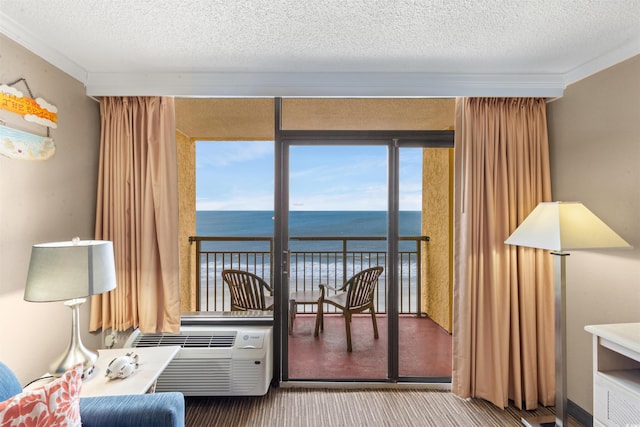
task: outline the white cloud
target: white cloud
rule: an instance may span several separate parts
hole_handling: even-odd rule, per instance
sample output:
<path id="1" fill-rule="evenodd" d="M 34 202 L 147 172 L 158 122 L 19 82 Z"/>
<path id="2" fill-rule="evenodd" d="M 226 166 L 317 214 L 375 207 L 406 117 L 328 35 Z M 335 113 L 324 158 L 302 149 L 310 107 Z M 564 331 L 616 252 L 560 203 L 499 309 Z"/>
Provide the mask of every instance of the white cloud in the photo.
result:
<path id="1" fill-rule="evenodd" d="M 267 156 L 273 156 L 274 149 L 272 141 L 250 141 L 239 143 L 236 141 L 198 141 L 197 148 L 202 152 L 197 155 L 198 162 L 197 167 L 218 167 L 241 163 Z M 209 154 L 206 144 L 216 144 L 215 150 L 215 154 Z"/>
<path id="2" fill-rule="evenodd" d="M 24 116 L 24 120 L 31 122 L 39 124 L 43 126 L 45 126 L 53 128 L 57 128 L 57 124 L 47 119 L 42 118 L 38 116 L 30 114 L 28 114 Z"/>
<path id="3" fill-rule="evenodd" d="M 48 103 L 47 101 L 41 98 L 36 98 L 36 103 L 42 108 L 51 112 L 56 113 L 57 113 L 57 107 L 52 104 Z"/>
<path id="4" fill-rule="evenodd" d="M 365 189 L 357 190 L 353 188 L 346 187 L 339 189 L 334 188 L 324 192 L 311 194 L 304 192 L 290 196 L 290 209 L 295 210 L 315 211 L 320 210 L 386 210 L 387 204 L 386 187 L 380 191 L 379 187 L 373 186 Z"/>
<path id="5" fill-rule="evenodd" d="M 213 200 L 209 198 L 203 198 L 196 200 L 196 210 L 263 210 L 270 211 L 274 210 L 274 199 L 273 194 L 269 193 L 269 194 L 236 194 L 231 197 L 227 197 L 223 199 L 217 199 Z"/>
<path id="6" fill-rule="evenodd" d="M 422 193 L 411 193 L 409 194 L 401 194 L 399 202 L 399 209 L 402 211 L 422 211 Z"/>
<path id="7" fill-rule="evenodd" d="M 0 86 L 0 92 L 20 98 L 23 97 L 23 93 L 14 88 L 3 84 L 1 85 Z"/>

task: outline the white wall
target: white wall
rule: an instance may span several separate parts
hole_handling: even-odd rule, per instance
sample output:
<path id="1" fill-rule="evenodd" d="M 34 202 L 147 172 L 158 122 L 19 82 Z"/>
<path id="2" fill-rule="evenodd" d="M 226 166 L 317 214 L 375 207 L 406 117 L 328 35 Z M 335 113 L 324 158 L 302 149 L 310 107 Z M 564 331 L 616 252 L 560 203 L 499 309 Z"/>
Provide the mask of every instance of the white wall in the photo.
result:
<path id="1" fill-rule="evenodd" d="M 43 98 L 58 107 L 58 128 L 50 131 L 57 148 L 53 158 L 43 161 L 16 160 L 0 155 L 0 359 L 14 370 L 23 383 L 47 371 L 50 363 L 64 351 L 70 340 L 71 310 L 60 303 L 29 303 L 22 300 L 32 244 L 41 242 L 69 240 L 76 236 L 90 240 L 94 235 L 96 193 L 99 152 L 99 104 L 85 95 L 84 85 L 0 34 L 0 83 L 9 83 L 21 77 L 25 77 L 34 96 Z M 46 128 L 36 125 L 30 125 L 19 115 L 0 109 L 0 118 L 9 126 L 46 136 Z M 94 348 L 99 345 L 100 336 L 87 333 L 89 303 L 82 306 L 81 321 L 85 345 Z M 28 96 L 28 91 L 22 83 L 15 87 Z"/>
<path id="2" fill-rule="evenodd" d="M 574 251 L 567 260 L 567 310 L 568 398 L 592 414 L 592 336 L 584 331 L 584 325 L 615 323 L 640 322 L 640 55 L 567 87 L 564 97 L 548 104 L 551 169 L 553 200 L 581 201 L 635 248 L 627 250 Z"/>

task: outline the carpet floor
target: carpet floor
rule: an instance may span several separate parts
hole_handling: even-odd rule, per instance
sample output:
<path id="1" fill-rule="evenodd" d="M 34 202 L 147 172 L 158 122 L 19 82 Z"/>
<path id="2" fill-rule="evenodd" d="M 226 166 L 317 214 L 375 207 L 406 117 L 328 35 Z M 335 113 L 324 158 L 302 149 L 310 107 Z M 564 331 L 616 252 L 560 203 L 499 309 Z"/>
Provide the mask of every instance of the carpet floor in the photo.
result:
<path id="1" fill-rule="evenodd" d="M 398 390 L 392 389 L 352 390 L 285 388 L 271 388 L 264 397 L 186 397 L 186 427 L 227 427 L 262 427 L 271 426 L 304 427 L 381 426 L 398 427 L 519 426 L 521 417 L 553 415 L 553 408 L 540 408 L 534 411 L 521 411 L 513 407 L 502 410 L 483 400 L 475 399 L 463 400 L 446 391 L 424 390 Z M 569 426 L 581 426 L 570 418 Z"/>

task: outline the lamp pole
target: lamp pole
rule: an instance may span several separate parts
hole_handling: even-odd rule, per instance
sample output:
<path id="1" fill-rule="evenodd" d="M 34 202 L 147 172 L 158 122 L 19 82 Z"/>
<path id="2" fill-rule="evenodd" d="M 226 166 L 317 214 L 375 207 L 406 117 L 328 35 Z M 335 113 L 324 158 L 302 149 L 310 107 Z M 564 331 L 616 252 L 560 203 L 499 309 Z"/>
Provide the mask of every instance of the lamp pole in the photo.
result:
<path id="1" fill-rule="evenodd" d="M 555 326 L 555 369 L 556 393 L 555 416 L 546 416 L 526 418 L 521 419 L 522 424 L 529 427 L 549 427 L 553 426 L 564 427 L 568 426 L 567 383 L 566 362 L 567 358 L 566 345 L 566 257 L 570 255 L 567 251 L 550 251 L 554 258 L 554 298 L 555 318 L 554 322 Z"/>
<path id="2" fill-rule="evenodd" d="M 556 392 L 556 410 L 555 424 L 560 427 L 567 426 L 568 415 L 567 406 L 567 374 L 566 370 L 567 366 L 566 335 L 566 258 L 570 254 L 561 250 L 557 252 L 550 252 L 554 257 L 554 283 L 555 305 L 555 336 Z"/>

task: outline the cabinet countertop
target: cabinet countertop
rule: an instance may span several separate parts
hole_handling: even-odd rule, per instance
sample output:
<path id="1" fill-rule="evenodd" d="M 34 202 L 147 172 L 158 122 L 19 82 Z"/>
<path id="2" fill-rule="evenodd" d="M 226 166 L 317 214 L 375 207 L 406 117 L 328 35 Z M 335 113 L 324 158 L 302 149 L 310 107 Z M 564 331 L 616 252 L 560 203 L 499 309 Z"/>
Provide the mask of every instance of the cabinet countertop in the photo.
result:
<path id="1" fill-rule="evenodd" d="M 627 348 L 632 351 L 640 354 L 640 323 L 618 323 L 620 324 L 587 325 L 584 329 L 592 334 Z"/>

